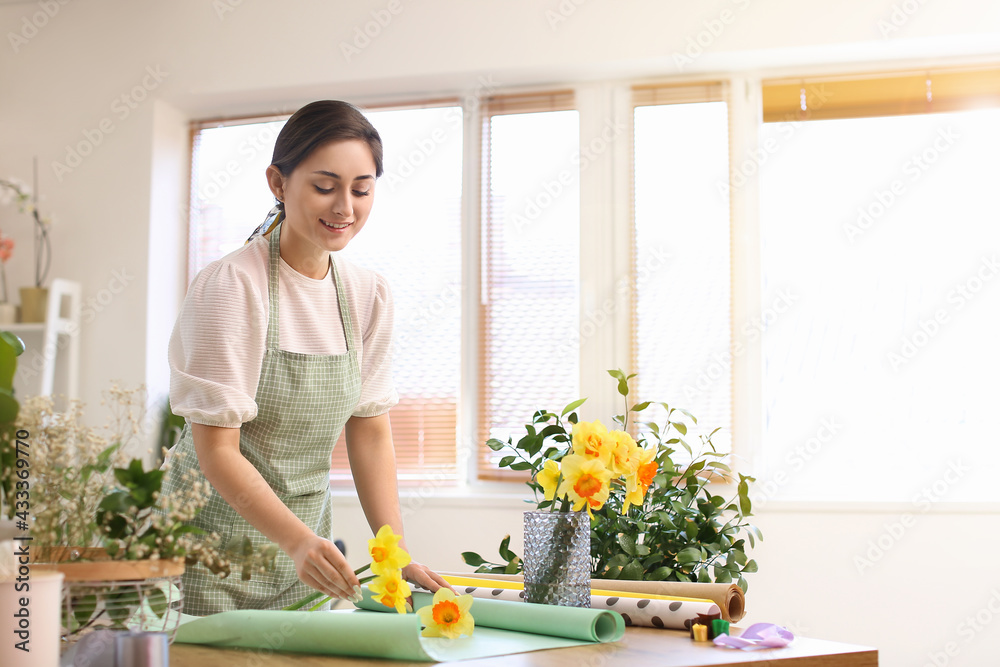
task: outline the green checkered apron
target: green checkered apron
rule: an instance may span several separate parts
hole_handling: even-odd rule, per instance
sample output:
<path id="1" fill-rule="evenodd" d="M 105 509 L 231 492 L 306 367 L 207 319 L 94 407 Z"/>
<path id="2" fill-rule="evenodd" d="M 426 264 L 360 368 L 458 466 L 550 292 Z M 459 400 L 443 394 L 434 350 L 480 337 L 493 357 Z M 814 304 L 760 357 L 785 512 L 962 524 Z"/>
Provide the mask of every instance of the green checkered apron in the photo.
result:
<path id="1" fill-rule="evenodd" d="M 253 464 L 281 500 L 320 537 L 331 538 L 332 525 L 329 477 L 332 450 L 345 424 L 360 401 L 361 375 L 353 337 L 352 322 L 335 262 L 331 263 L 348 352 L 341 355 L 316 355 L 279 350 L 279 226 L 270 233 L 269 312 L 266 349 L 256 396 L 258 416 L 241 426 L 240 452 Z M 277 609 L 299 600 L 314 591 L 298 579 L 292 559 L 281 551 L 274 572 L 253 573 L 251 581 L 241 581 L 238 570 L 223 580 L 200 564 L 188 567 L 183 577 L 184 613 L 199 615 L 238 609 Z M 234 510 L 213 488 L 207 504 L 190 523 L 209 532 L 218 532 L 224 545 L 232 536 L 248 535 L 256 547 L 270 541 Z M 164 494 L 184 483 L 181 473 L 197 461 L 189 423 L 173 451 L 186 453 L 183 466 L 174 460 L 163 482 Z"/>

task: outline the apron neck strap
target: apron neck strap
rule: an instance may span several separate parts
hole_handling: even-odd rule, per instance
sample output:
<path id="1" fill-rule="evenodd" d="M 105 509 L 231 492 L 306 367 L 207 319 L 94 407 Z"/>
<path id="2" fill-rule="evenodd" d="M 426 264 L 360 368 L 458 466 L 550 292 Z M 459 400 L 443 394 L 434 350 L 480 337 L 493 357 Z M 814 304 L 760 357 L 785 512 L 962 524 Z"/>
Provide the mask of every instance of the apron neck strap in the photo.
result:
<path id="1" fill-rule="evenodd" d="M 269 239 L 269 278 L 268 282 L 269 314 L 266 342 L 267 349 L 274 350 L 279 349 L 279 307 L 278 302 L 280 255 L 280 232 L 283 225 L 279 223 L 272 227 Z M 354 345 L 353 323 L 335 261 L 331 254 L 330 259 L 332 278 L 335 283 L 340 314 L 348 353 L 352 350 Z"/>

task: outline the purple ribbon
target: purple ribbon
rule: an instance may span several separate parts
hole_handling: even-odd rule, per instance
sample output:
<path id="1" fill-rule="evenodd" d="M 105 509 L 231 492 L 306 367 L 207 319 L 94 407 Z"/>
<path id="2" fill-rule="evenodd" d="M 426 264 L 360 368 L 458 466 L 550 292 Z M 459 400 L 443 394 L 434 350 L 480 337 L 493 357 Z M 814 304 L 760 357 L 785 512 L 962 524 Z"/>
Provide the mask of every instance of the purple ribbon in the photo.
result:
<path id="1" fill-rule="evenodd" d="M 789 645 L 794 638 L 793 634 L 782 626 L 770 623 L 756 623 L 747 628 L 741 636 L 719 635 L 712 642 L 717 646 L 739 649 L 752 650 L 767 648 L 780 648 Z"/>

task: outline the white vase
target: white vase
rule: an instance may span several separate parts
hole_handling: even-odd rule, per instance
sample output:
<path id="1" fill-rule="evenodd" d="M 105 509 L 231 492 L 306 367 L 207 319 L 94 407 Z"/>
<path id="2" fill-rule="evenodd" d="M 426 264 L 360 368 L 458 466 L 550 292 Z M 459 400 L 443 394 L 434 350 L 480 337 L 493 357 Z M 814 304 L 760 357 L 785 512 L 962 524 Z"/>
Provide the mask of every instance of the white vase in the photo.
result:
<path id="1" fill-rule="evenodd" d="M 0 644 L 0 665 L 30 665 L 34 667 L 58 667 L 60 663 L 60 624 L 63 574 L 59 572 L 41 571 L 31 567 L 28 582 L 0 581 L 0 636 L 4 637 Z M 26 582 L 29 590 L 17 590 L 24 587 Z M 19 646 L 27 648 L 28 652 L 21 650 Z M 26 639 L 28 644 L 19 644 Z"/>
<path id="2" fill-rule="evenodd" d="M 0 325 L 12 324 L 16 322 L 17 312 L 17 305 L 7 302 L 0 302 Z"/>

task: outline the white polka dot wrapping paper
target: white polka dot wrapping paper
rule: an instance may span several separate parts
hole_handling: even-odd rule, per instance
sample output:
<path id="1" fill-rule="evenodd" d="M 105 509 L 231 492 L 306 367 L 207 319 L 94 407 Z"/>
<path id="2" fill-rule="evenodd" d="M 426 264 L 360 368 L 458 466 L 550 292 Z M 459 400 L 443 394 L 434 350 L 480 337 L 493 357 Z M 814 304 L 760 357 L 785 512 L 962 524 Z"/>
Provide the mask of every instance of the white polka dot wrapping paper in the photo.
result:
<path id="1" fill-rule="evenodd" d="M 591 601 L 591 609 L 607 609 L 616 611 L 622 615 L 626 625 L 685 630 L 689 628 L 690 620 L 701 614 L 720 614 L 720 607 L 712 600 L 660 596 L 644 597 L 638 596 L 593 594 Z M 477 598 L 524 601 L 523 585 L 517 582 L 479 580 L 475 578 L 448 576 L 443 576 L 459 594 L 470 594 Z"/>

